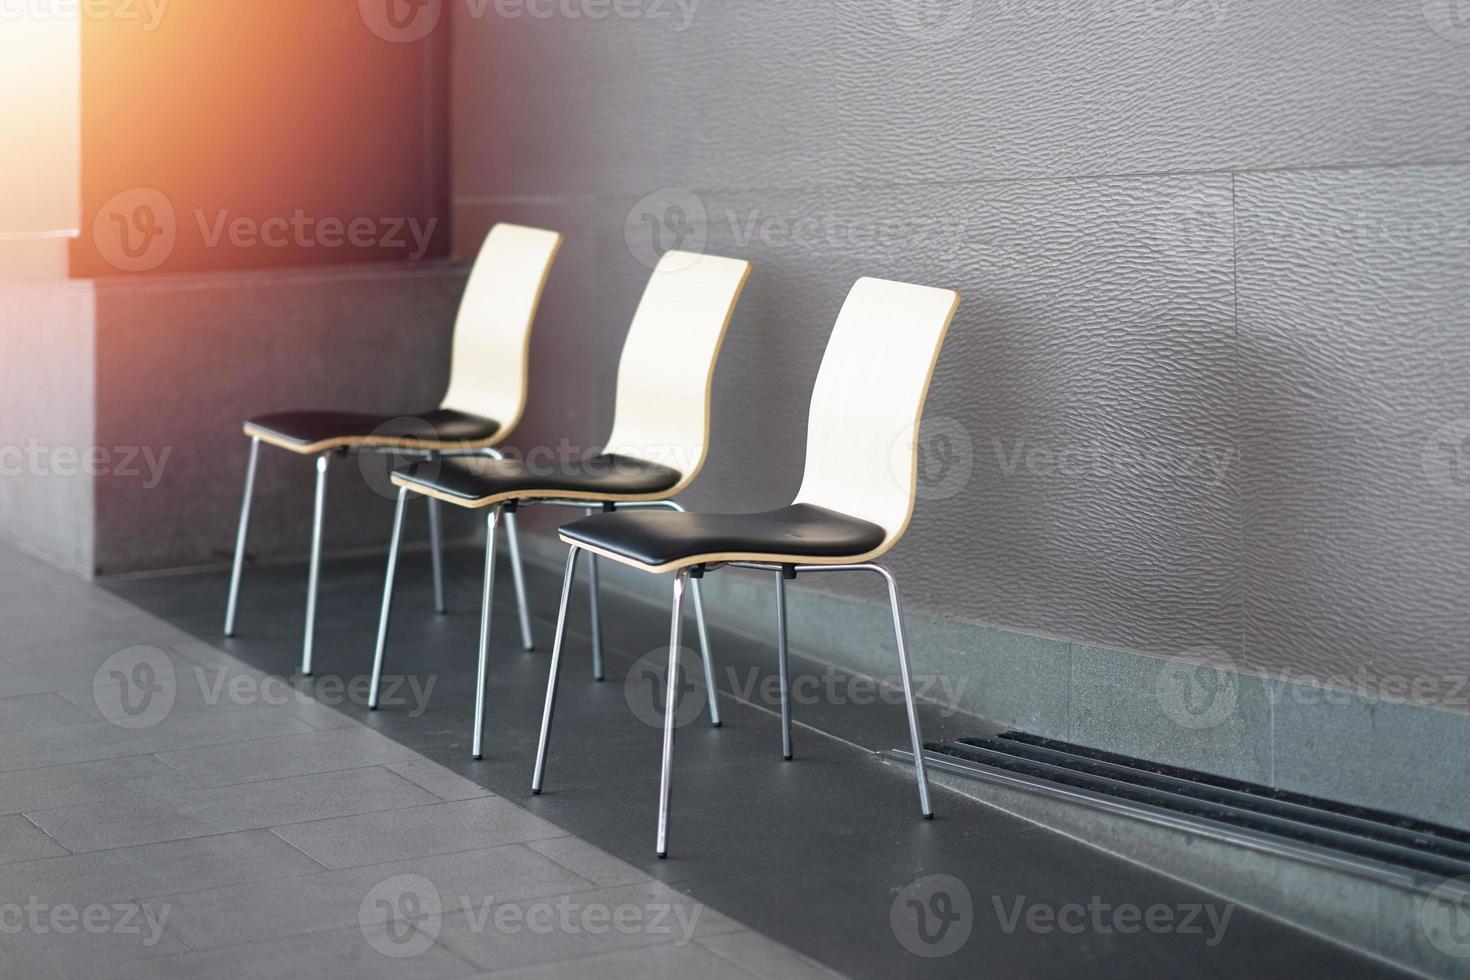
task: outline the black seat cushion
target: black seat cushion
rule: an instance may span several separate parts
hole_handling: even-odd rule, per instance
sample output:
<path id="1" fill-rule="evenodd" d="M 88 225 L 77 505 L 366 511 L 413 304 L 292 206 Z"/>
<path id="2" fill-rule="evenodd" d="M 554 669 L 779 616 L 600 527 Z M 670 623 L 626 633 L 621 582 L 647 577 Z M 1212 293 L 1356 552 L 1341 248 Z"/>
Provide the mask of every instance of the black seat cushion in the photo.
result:
<path id="1" fill-rule="evenodd" d="M 395 482 L 467 502 L 485 501 L 490 498 L 553 497 L 559 493 L 587 493 L 611 498 L 661 493 L 675 486 L 683 476 L 679 471 L 659 464 L 613 454 L 599 454 L 572 461 L 543 462 L 514 459 L 497 460 L 486 457 L 454 457 L 432 462 L 416 463 L 395 471 Z"/>
<path id="2" fill-rule="evenodd" d="M 644 510 L 592 515 L 561 527 L 562 537 L 651 566 L 660 566 L 697 556 L 731 553 L 828 558 L 858 557 L 881 545 L 887 533 L 876 524 L 811 504 L 795 504 L 773 511 L 745 514 L 710 514 Z"/>
<path id="3" fill-rule="evenodd" d="M 449 409 L 438 409 L 415 417 L 402 417 L 328 411 L 304 411 L 273 414 L 248 420 L 246 429 L 275 441 L 304 447 L 330 443 L 336 445 L 408 443 L 418 442 L 435 443 L 478 442 L 491 438 L 501 428 L 497 421 Z"/>

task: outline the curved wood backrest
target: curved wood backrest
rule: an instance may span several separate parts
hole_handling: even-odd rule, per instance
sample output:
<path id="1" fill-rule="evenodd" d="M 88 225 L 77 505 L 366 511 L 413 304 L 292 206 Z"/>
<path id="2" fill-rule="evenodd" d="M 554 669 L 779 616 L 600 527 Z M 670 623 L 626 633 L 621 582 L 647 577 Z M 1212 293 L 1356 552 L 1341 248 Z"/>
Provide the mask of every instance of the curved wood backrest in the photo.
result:
<path id="1" fill-rule="evenodd" d="M 938 354 L 961 297 L 955 291 L 863 277 L 853 286 L 837 319 L 812 392 L 804 479 L 795 502 L 814 504 L 878 524 L 887 532 L 883 545 L 866 558 L 874 558 L 891 548 L 905 531 L 913 511 L 917 482 L 919 424 Z"/>
<path id="2" fill-rule="evenodd" d="M 500 222 L 489 231 L 471 271 L 456 321 L 449 387 L 441 406 L 492 419 L 500 424 L 496 442 L 510 434 L 520 420 L 526 401 L 529 338 L 531 328 L 551 266 L 564 238 L 555 232 Z"/>
<path id="3" fill-rule="evenodd" d="M 675 487 L 659 496 L 671 496 L 690 484 L 702 466 L 707 449 L 712 380 L 716 361 L 737 301 L 751 270 L 748 261 L 670 250 L 656 266 L 635 313 L 622 352 L 618 374 L 613 429 L 604 451 L 657 463 L 679 470 L 683 477 Z"/>

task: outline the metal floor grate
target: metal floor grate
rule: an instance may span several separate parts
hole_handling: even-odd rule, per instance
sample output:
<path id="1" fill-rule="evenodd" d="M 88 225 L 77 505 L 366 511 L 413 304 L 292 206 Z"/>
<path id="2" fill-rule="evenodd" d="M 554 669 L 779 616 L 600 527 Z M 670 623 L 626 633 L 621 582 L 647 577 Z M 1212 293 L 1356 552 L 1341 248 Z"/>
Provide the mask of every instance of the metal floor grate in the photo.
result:
<path id="1" fill-rule="evenodd" d="M 929 766 L 946 772 L 1056 796 L 1266 850 L 1281 853 L 1420 888 L 1435 886 L 1447 878 L 1470 874 L 1470 833 L 1393 813 L 1369 809 L 1111 753 L 1010 730 L 994 736 L 960 739 L 926 746 L 925 757 Z M 897 750 L 890 754 L 909 760 L 912 754 Z"/>

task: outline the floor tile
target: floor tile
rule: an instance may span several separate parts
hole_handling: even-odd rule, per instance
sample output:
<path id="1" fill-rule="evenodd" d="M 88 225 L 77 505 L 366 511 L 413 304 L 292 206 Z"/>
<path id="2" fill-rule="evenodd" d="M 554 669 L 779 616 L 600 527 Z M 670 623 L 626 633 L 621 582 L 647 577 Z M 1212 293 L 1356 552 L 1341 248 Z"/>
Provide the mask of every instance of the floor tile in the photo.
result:
<path id="1" fill-rule="evenodd" d="M 415 758 L 417 754 L 397 743 L 367 729 L 355 727 L 322 732 L 317 731 L 244 743 L 226 744 L 158 753 L 157 758 L 203 785 L 223 785 L 356 768 Z"/>
<path id="2" fill-rule="evenodd" d="M 495 797 L 378 812 L 277 828 L 276 833 L 329 868 L 344 868 L 474 849 L 564 835 L 564 831 L 510 803 Z"/>
<path id="3" fill-rule="evenodd" d="M 119 800 L 133 797 L 170 795 L 199 788 L 197 784 L 152 756 L 140 755 L 99 761 L 4 772 L 0 772 L 0 813 L 46 809 L 106 800 Z"/>
<path id="4" fill-rule="evenodd" d="M 0 877 L 0 895 L 10 902 L 34 896 L 47 901 L 82 904 L 164 896 L 179 892 L 304 874 L 322 870 L 319 864 L 267 831 L 256 831 L 41 859 L 7 865 Z"/>
<path id="5" fill-rule="evenodd" d="M 0 816 L 0 864 L 57 856 L 69 853 L 66 849 L 23 816 L 19 815 Z"/>
<path id="6" fill-rule="evenodd" d="M 254 943 L 222 950 L 197 951 L 173 956 L 152 957 L 108 966 L 107 980 L 199 980 L 202 976 L 215 980 L 284 980 L 294 978 L 361 980 L 400 980 L 405 977 L 427 980 L 465 976 L 471 972 L 460 958 L 438 945 L 410 959 L 397 959 L 382 954 L 369 940 L 378 938 L 378 945 L 393 948 L 379 938 L 356 928 Z M 79 971 L 69 974 L 77 980 L 97 980 L 97 974 Z"/>
<path id="7" fill-rule="evenodd" d="M 738 931 L 701 938 L 698 944 L 741 967 L 753 976 L 775 980 L 840 980 L 841 975 L 809 958 L 776 943 L 761 934 L 751 931 Z"/>
<path id="8" fill-rule="evenodd" d="M 721 957 L 697 944 L 680 946 L 664 945 L 609 953 L 578 959 L 492 973 L 487 975 L 498 980 L 625 980 L 752 980 L 752 975 L 729 960 Z"/>
<path id="9" fill-rule="evenodd" d="M 406 761 L 389 763 L 385 767 L 428 790 L 447 802 L 475 798 L 491 795 L 490 791 L 453 772 L 440 764 L 420 757 Z"/>
<path id="10" fill-rule="evenodd" d="M 389 864 L 332 871 L 192 893 L 181 898 L 169 928 L 196 949 L 231 945 L 261 939 L 344 928 L 358 923 L 361 910 L 375 886 L 398 876 L 417 876 L 432 885 L 423 891 L 438 897 L 439 902 L 425 901 L 425 911 L 449 911 L 480 903 L 488 891 L 500 902 L 589 890 L 595 886 L 519 844 L 464 853 L 416 859 Z"/>
<path id="11" fill-rule="evenodd" d="M 582 877 L 604 887 L 632 884 L 649 880 L 649 875 L 583 840 L 568 836 L 530 842 L 527 846 L 543 854 Z"/>
<path id="12" fill-rule="evenodd" d="M 600 890 L 555 899 L 507 903 L 510 908 L 479 907 L 467 915 L 445 915 L 439 942 L 486 970 L 501 970 L 581 958 L 619 950 L 658 945 L 686 945 L 701 937 L 742 928 L 732 920 L 658 882 L 645 883 Z"/>
<path id="13" fill-rule="evenodd" d="M 199 790 L 164 798 L 147 798 L 38 811 L 27 815 L 56 839 L 74 851 L 94 850 L 271 827 L 377 810 L 416 806 L 436 801 L 428 792 L 385 770 L 371 768 Z"/>

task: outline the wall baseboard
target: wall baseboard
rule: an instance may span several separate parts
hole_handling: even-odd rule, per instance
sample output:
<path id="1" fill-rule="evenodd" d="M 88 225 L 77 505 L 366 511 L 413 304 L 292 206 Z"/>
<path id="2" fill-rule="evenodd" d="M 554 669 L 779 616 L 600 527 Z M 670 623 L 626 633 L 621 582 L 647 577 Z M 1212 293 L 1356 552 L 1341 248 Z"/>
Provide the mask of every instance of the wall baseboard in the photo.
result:
<path id="1" fill-rule="evenodd" d="M 994 724 L 1133 756 L 1470 829 L 1470 754 L 1455 747 L 1470 745 L 1470 713 L 1346 691 L 1301 677 L 1266 677 L 1222 664 L 1200 664 L 1021 633 L 905 611 L 916 678 L 931 699 Z M 891 624 L 886 603 L 859 601 L 806 588 L 798 581 L 788 592 L 789 635 L 792 649 L 811 659 L 872 676 L 887 677 L 896 673 Z M 773 591 L 760 573 L 732 569 L 704 579 L 706 613 L 712 625 L 757 638 L 774 636 Z M 668 604 L 669 576 L 649 576 L 604 560 L 600 565 L 603 586 L 650 604 Z M 566 562 L 564 546 L 542 534 L 525 535 L 525 556 L 558 572 Z"/>

